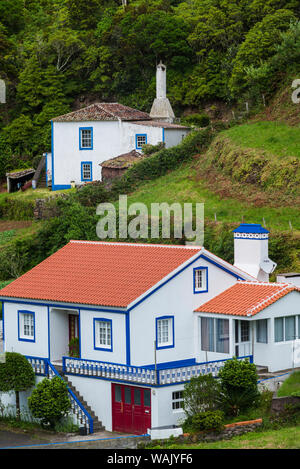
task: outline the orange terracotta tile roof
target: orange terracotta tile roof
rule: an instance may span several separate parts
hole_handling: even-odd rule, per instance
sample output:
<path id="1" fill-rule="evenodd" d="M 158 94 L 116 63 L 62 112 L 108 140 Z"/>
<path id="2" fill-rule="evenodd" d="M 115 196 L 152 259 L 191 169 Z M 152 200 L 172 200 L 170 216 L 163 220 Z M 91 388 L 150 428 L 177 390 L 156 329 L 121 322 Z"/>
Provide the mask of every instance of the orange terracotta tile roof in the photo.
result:
<path id="1" fill-rule="evenodd" d="M 300 289 L 290 284 L 280 283 L 269 283 L 255 282 L 237 281 L 237 283 L 202 305 L 194 311 L 196 312 L 215 313 L 219 314 L 239 316 L 253 316 L 290 292 L 295 290 L 300 291 Z"/>
<path id="2" fill-rule="evenodd" d="M 175 246 L 83 241 L 72 241 L 28 272 L 0 290 L 0 297 L 8 297 L 103 306 L 126 307 L 165 277 L 201 251 L 200 247 Z"/>

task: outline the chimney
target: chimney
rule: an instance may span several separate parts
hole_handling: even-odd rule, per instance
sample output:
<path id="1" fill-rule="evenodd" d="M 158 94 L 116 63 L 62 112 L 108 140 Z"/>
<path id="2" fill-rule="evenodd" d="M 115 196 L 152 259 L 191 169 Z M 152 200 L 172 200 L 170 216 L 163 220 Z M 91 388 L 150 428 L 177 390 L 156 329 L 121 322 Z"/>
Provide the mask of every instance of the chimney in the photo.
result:
<path id="1" fill-rule="evenodd" d="M 261 282 L 269 282 L 269 275 L 276 269 L 277 264 L 268 258 L 268 241 L 269 231 L 267 230 L 259 224 L 249 224 L 243 223 L 233 231 L 234 235 L 234 265 L 244 271 L 251 275 Z"/>
<path id="2" fill-rule="evenodd" d="M 167 97 L 166 90 L 166 66 L 161 62 L 157 65 L 156 76 L 156 97 L 153 103 L 150 113 L 150 117 L 155 120 L 173 123 L 175 116 L 170 103 Z"/>

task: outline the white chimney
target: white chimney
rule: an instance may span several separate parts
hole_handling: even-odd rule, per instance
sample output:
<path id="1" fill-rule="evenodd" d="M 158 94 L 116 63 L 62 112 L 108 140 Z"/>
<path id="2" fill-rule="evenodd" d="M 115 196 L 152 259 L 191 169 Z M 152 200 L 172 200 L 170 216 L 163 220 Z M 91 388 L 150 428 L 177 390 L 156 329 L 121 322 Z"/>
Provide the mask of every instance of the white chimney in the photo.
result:
<path id="1" fill-rule="evenodd" d="M 244 271 L 256 278 L 260 281 L 267 282 L 269 281 L 269 274 L 275 270 L 277 264 L 269 259 L 268 254 L 268 241 L 269 231 L 267 230 L 259 224 L 249 224 L 243 223 L 233 231 L 234 235 L 234 265 Z"/>
<path id="2" fill-rule="evenodd" d="M 166 88 L 166 66 L 161 62 L 157 65 L 156 76 L 156 97 L 153 103 L 150 113 L 150 117 L 153 119 L 166 122 L 174 122 L 175 116 L 170 103 L 167 97 Z"/>

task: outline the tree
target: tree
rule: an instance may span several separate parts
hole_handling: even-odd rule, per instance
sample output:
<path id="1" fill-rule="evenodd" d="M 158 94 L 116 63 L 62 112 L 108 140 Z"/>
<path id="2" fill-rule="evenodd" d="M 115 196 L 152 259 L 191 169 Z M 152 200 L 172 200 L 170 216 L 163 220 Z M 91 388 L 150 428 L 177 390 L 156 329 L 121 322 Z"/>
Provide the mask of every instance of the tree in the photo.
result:
<path id="1" fill-rule="evenodd" d="M 12 352 L 6 352 L 5 357 L 5 362 L 0 364 L 0 392 L 7 392 L 14 391 L 16 398 L 16 418 L 20 421 L 20 397 L 19 393 L 28 389 L 35 385 L 35 375 L 31 365 L 26 358 L 22 355 L 18 353 Z"/>
<path id="2" fill-rule="evenodd" d="M 236 357 L 231 360 L 228 360 L 220 371 L 219 373 L 221 393 L 221 398 L 222 406 L 225 412 L 230 415 L 238 415 L 243 410 L 253 407 L 257 402 L 259 395 L 257 384 L 258 377 L 257 376 L 257 372 L 255 364 L 251 363 L 247 360 L 238 360 Z"/>
<path id="3" fill-rule="evenodd" d="M 51 428 L 54 428 L 55 424 L 63 417 L 67 415 L 71 405 L 68 395 L 67 384 L 60 378 L 57 376 L 51 379 L 45 378 L 36 386 L 28 400 L 28 404 L 33 416 L 40 419 L 44 425 L 50 425 Z"/>

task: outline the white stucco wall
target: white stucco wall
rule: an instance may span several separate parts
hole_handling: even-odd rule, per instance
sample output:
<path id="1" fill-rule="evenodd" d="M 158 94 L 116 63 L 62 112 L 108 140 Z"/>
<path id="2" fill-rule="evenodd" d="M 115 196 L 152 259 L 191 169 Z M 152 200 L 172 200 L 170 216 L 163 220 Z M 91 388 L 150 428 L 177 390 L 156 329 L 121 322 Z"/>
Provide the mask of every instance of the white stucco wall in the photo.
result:
<path id="1" fill-rule="evenodd" d="M 4 302 L 4 350 L 10 352 L 17 352 L 27 356 L 44 357 L 48 357 L 48 312 L 46 306 L 34 305 L 28 305 L 20 303 L 10 303 Z M 18 310 L 26 310 L 35 314 L 35 342 L 27 341 L 22 341 L 18 339 Z"/>
<path id="2" fill-rule="evenodd" d="M 61 186 L 70 185 L 72 180 L 78 184 L 82 183 L 81 172 L 81 162 L 92 162 L 92 176 L 93 180 L 101 180 L 101 168 L 100 163 L 104 161 L 128 152 L 136 148 L 136 134 L 147 134 L 147 143 L 154 145 L 163 141 L 165 133 L 165 141 L 167 149 L 168 148 L 181 142 L 182 136 L 187 134 L 187 130 L 174 130 L 166 129 L 164 132 L 162 127 L 155 127 L 147 125 L 139 125 L 131 122 L 115 121 L 91 121 L 87 122 L 53 122 L 52 141 L 52 146 L 54 165 L 54 186 Z M 89 150 L 88 149 L 80 150 L 79 141 L 79 129 L 83 127 L 93 127 L 93 149 Z M 53 167 L 49 156 L 47 165 L 50 170 Z"/>
<path id="3" fill-rule="evenodd" d="M 156 355 L 157 363 L 185 360 L 194 358 L 198 359 L 202 358 L 198 343 L 198 329 L 196 328 L 193 310 L 232 285 L 236 282 L 236 278 L 207 261 L 201 258 L 170 281 L 130 312 L 130 323 L 131 363 L 138 365 L 147 365 L 154 364 L 155 318 L 163 316 L 174 316 L 174 336 L 175 347 L 157 350 Z M 193 268 L 200 267 L 208 267 L 208 292 L 194 294 L 193 289 Z"/>

